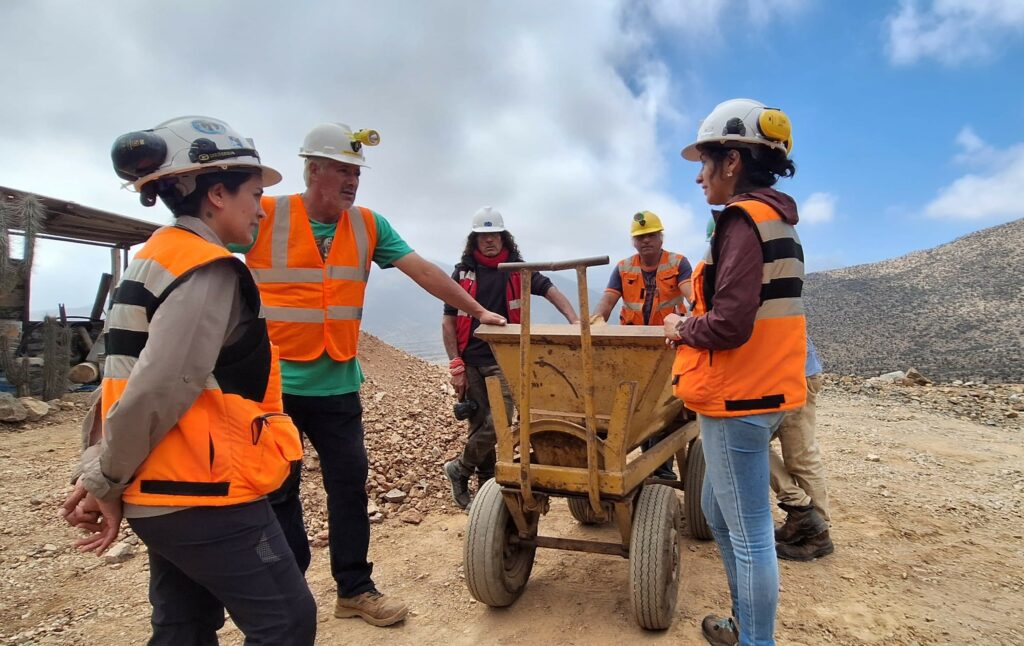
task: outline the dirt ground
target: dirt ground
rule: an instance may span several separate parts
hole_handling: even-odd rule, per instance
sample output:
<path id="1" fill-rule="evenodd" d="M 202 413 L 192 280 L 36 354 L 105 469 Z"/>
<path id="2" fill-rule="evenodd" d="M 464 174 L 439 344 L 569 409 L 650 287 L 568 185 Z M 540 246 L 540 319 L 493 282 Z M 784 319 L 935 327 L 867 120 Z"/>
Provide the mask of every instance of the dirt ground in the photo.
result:
<path id="1" fill-rule="evenodd" d="M 830 475 L 836 553 L 814 563 L 781 563 L 782 587 L 777 636 L 783 644 L 1024 644 L 1024 429 L 1019 425 L 989 426 L 935 414 L 927 409 L 840 391 L 828 391 L 819 400 L 819 433 Z M 528 644 L 700 643 L 699 618 L 729 608 L 725 579 L 714 544 L 687 539 L 675 623 L 666 632 L 644 632 L 634 624 L 628 602 L 628 561 L 617 557 L 540 550 L 526 593 L 510 608 L 495 611 L 471 600 L 462 577 L 462 541 L 467 515 L 433 509 L 420 525 L 405 524 L 392 517 L 374 526 L 371 550 L 378 587 L 409 602 L 413 612 L 405 623 L 389 629 L 374 628 L 356 619 L 337 620 L 331 616 L 333 589 L 326 548 L 316 548 L 308 579 L 320 607 L 319 643 L 380 644 Z M 138 644 L 148 637 L 147 569 L 143 545 L 123 563 L 111 564 L 69 548 L 75 534 L 58 520 L 56 508 L 67 492 L 66 478 L 78 452 L 77 414 L 63 414 L 54 424 L 0 430 L 0 468 L 5 494 L 0 505 L 0 644 Z M 559 500 L 540 525 L 544 535 L 590 537 L 610 530 L 579 527 Z M 229 623 L 222 632 L 222 643 L 241 643 L 241 635 Z"/>

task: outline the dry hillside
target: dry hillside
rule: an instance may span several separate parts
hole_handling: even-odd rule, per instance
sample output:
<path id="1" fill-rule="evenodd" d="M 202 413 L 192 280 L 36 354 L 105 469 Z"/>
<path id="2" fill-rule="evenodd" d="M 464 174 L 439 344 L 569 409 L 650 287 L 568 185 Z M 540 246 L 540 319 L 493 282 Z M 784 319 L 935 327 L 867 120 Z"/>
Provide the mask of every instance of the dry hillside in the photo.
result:
<path id="1" fill-rule="evenodd" d="M 829 372 L 867 376 L 913 366 L 930 378 L 945 380 L 959 379 L 1024 382 L 1024 218 L 980 231 L 938 247 L 882 262 L 811 274 L 806 280 L 805 295 L 810 330 Z"/>

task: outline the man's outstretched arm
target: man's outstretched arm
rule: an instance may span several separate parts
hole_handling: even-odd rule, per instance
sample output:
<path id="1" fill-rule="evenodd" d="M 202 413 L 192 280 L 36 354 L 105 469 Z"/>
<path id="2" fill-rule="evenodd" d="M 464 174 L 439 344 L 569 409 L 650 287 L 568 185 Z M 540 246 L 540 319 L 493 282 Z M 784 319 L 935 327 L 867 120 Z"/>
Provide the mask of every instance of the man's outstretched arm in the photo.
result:
<path id="1" fill-rule="evenodd" d="M 484 324 L 502 325 L 506 323 L 505 317 L 489 311 L 484 308 L 442 270 L 436 265 L 424 259 L 416 253 L 412 251 L 392 264 L 409 277 L 426 291 L 449 305 L 469 314 Z"/>

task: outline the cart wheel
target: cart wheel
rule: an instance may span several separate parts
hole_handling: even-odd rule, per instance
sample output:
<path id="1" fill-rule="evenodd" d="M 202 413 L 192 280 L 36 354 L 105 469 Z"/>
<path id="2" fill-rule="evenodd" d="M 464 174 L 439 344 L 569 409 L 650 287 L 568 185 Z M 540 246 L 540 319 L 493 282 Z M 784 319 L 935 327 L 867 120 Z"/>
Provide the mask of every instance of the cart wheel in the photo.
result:
<path id="1" fill-rule="evenodd" d="M 572 516 L 580 523 L 584 525 L 598 525 L 606 523 L 610 519 L 614 509 L 610 503 L 601 503 L 606 515 L 605 521 L 596 519 L 595 515 L 588 499 L 582 498 L 569 497 L 567 500 L 569 509 Z"/>
<path id="2" fill-rule="evenodd" d="M 471 595 L 480 602 L 493 607 L 504 607 L 512 604 L 523 592 L 533 566 L 536 547 L 523 545 L 517 542 L 517 529 L 503 499 L 500 485 L 493 479 L 486 482 L 480 489 L 472 504 L 464 544 L 465 579 Z"/>
<path id="3" fill-rule="evenodd" d="M 711 540 L 713 537 L 701 507 L 701 501 L 705 468 L 705 461 L 702 446 L 702 440 L 698 438 L 693 440 L 687 453 L 687 460 L 684 487 L 685 494 L 684 498 L 685 514 L 690 533 L 693 538 L 700 540 Z"/>
<path id="4" fill-rule="evenodd" d="M 673 489 L 663 485 L 648 485 L 643 487 L 638 498 L 633 523 L 630 551 L 630 580 L 634 615 L 639 625 L 646 629 L 665 629 L 670 626 L 675 611 L 681 565 L 681 547 L 680 534 L 681 522 L 680 505 Z"/>

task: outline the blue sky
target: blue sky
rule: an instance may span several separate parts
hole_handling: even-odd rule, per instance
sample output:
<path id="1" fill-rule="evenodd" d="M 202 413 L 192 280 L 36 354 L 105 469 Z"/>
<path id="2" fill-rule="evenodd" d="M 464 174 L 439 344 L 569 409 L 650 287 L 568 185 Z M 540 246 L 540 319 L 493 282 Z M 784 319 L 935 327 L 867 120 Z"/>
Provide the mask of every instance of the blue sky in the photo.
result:
<path id="1" fill-rule="evenodd" d="M 143 208 L 110 171 L 109 146 L 118 135 L 185 114 L 214 115 L 255 140 L 264 160 L 285 175 L 270 194 L 302 190 L 301 166 L 295 154 L 305 133 L 322 120 L 379 129 L 383 143 L 370 151 L 357 202 L 383 214 L 419 253 L 452 264 L 461 250 L 472 214 L 483 204 L 500 209 L 529 260 L 552 260 L 608 254 L 613 261 L 630 254 L 628 219 L 636 210 L 654 210 L 666 222 L 666 247 L 699 258 L 708 208 L 693 181 L 697 166 L 678 157 L 704 116 L 719 102 L 736 96 L 758 99 L 788 112 L 794 125 L 797 177 L 779 184 L 799 201 L 804 220 L 800 230 L 810 271 L 870 262 L 941 244 L 972 231 L 1024 216 L 1024 86 L 1024 0 L 604 0 L 493 2 L 369 0 L 286 4 L 267 0 L 83 3 L 71 0 L 0 2 L 0 64 L 7 92 L 0 106 L 0 184 L 157 222 L 170 220 L 163 207 Z M 81 304 L 109 260 L 105 251 L 45 242 L 37 253 L 32 309 Z M 591 281 L 604 284 L 608 270 L 593 271 Z"/>
<path id="2" fill-rule="evenodd" d="M 797 176 L 778 185 L 804 203 L 812 193 L 826 193 L 834 198 L 833 216 L 827 222 L 806 221 L 801 230 L 811 270 L 871 262 L 938 245 L 970 232 L 1024 215 L 1024 208 L 1001 201 L 973 217 L 950 200 L 949 209 L 927 208 L 955 181 L 974 172 L 985 178 L 996 174 L 988 166 L 997 152 L 1019 147 L 1014 159 L 1020 164 L 1024 139 L 1024 1 L 1008 15 L 1018 17 L 1006 28 L 997 27 L 997 14 L 978 11 L 976 31 L 951 29 L 941 50 L 930 53 L 922 43 L 899 58 L 894 52 L 893 20 L 911 7 L 924 23 L 942 16 L 928 3 L 874 2 L 797 2 L 791 12 L 762 25 L 748 19 L 737 30 L 743 37 L 727 37 L 711 45 L 698 36 L 679 39 L 670 30 L 658 30 L 658 49 L 679 75 L 692 75 L 696 82 L 689 100 L 708 109 L 724 96 L 750 96 L 784 109 L 794 121 Z M 691 185 L 690 168 L 673 173 L 673 189 L 682 200 L 699 205 L 701 193 Z M 989 146 L 969 156 L 960 140 L 970 131 Z M 975 51 L 969 41 L 975 32 L 989 47 Z M 948 22 L 962 25 L 972 13 L 953 13 Z M 1000 3 L 943 3 L 952 9 L 956 5 L 981 7 Z M 1019 186 L 1024 177 L 1017 174 L 1004 179 Z M 964 53 L 957 53 L 952 41 L 963 42 Z"/>

